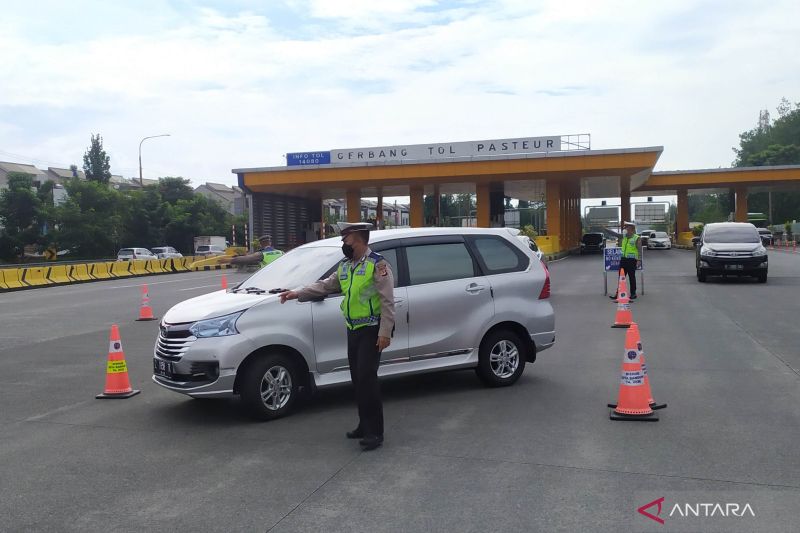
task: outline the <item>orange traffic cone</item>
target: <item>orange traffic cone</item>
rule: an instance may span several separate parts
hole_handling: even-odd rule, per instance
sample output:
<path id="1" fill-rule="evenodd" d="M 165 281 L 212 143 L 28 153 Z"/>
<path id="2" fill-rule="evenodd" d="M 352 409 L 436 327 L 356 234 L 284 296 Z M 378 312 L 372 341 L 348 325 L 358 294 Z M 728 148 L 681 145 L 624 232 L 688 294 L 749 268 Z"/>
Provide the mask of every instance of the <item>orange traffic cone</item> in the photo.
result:
<path id="1" fill-rule="evenodd" d="M 223 290 L 227 290 L 228 289 L 228 285 L 227 280 L 225 274 L 223 274 L 221 280 L 221 287 Z"/>
<path id="2" fill-rule="evenodd" d="M 129 378 L 124 353 L 122 347 L 118 326 L 115 323 L 111 328 L 105 388 L 103 393 L 96 396 L 97 399 L 111 399 L 128 398 L 141 392 L 137 390 L 132 389 Z"/>
<path id="3" fill-rule="evenodd" d="M 641 340 L 640 333 L 637 323 L 631 323 L 630 330 L 634 337 L 636 344 L 636 348 L 639 354 L 641 360 L 642 372 L 644 376 L 644 385 L 649 405 L 651 409 L 656 410 L 666 408 L 668 404 L 657 404 L 653 398 L 652 392 L 649 380 L 645 357 Z M 612 408 L 616 408 L 617 404 L 608 404 L 608 407 Z"/>
<path id="4" fill-rule="evenodd" d="M 649 404 L 648 393 L 645 386 L 645 378 L 642 370 L 641 355 L 638 349 L 634 331 L 630 328 L 626 334 L 624 351 L 617 405 L 610 414 L 610 420 L 658 421 L 658 417 L 654 415 L 653 411 Z"/>
<path id="5" fill-rule="evenodd" d="M 157 318 L 153 316 L 153 311 L 150 305 L 150 301 L 148 288 L 145 283 L 141 288 L 142 297 L 139 317 L 136 321 L 148 321 L 157 320 Z"/>
<path id="6" fill-rule="evenodd" d="M 617 294 L 617 310 L 614 324 L 610 327 L 615 328 L 628 328 L 633 320 L 630 308 L 630 303 L 627 285 L 627 278 L 624 269 L 620 269 L 620 273 Z"/>

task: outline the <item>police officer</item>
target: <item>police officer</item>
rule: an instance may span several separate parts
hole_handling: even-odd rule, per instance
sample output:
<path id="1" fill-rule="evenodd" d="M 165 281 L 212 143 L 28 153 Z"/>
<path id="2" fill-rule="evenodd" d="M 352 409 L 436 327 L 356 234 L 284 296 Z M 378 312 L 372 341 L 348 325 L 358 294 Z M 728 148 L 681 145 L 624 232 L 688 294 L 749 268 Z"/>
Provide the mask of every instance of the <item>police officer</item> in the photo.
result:
<path id="1" fill-rule="evenodd" d="M 260 236 L 259 241 L 260 250 L 252 254 L 233 257 L 226 256 L 219 258 L 218 262 L 222 264 L 245 265 L 259 264 L 263 267 L 266 266 L 283 255 L 283 252 L 272 247 L 272 238 L 269 234 Z"/>
<path id="2" fill-rule="evenodd" d="M 364 450 L 372 450 L 382 445 L 384 436 L 383 412 L 377 373 L 382 350 L 389 346 L 394 326 L 393 276 L 389 263 L 380 255 L 371 251 L 368 245 L 372 225 L 367 223 L 344 224 L 341 234 L 343 243 L 342 250 L 345 256 L 334 273 L 326 279 L 318 281 L 299 290 L 281 293 L 281 303 L 295 299 L 306 301 L 333 293 L 344 293 L 341 308 L 347 329 L 347 349 L 350 375 L 355 389 L 360 424 L 353 430 L 346 433 L 347 438 L 357 439 Z"/>
<path id="3" fill-rule="evenodd" d="M 624 270 L 629 281 L 630 287 L 630 299 L 637 299 L 636 270 L 641 266 L 642 248 L 641 237 L 635 233 L 635 222 L 625 221 L 624 226 L 625 232 L 621 242 L 621 255 L 620 268 Z M 616 299 L 617 295 L 615 294 L 611 299 Z"/>

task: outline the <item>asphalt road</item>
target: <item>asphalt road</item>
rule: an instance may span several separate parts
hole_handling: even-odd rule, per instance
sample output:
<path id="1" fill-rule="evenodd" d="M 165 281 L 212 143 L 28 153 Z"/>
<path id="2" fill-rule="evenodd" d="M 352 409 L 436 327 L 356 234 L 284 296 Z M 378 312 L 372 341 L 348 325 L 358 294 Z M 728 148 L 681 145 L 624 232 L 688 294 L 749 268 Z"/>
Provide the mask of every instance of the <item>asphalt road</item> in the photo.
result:
<path id="1" fill-rule="evenodd" d="M 669 404 L 658 423 L 611 422 L 605 405 L 616 398 L 625 331 L 611 329 L 615 307 L 602 293 L 601 257 L 574 257 L 551 264 L 558 339 L 512 388 L 485 389 L 470 370 L 385 382 L 386 444 L 377 451 L 365 453 L 343 435 L 356 423 L 349 387 L 323 392 L 294 416 L 268 423 L 254 423 L 240 414 L 236 400 L 194 400 L 159 388 L 149 380 L 157 322 L 136 322 L 140 283 L 147 280 L 156 316 L 178 301 L 218 288 L 221 273 L 192 273 L 0 294 L 0 531 L 405 531 L 796 531 L 796 515 L 800 502 L 800 361 L 798 311 L 800 256 L 772 253 L 769 283 L 731 280 L 695 281 L 692 252 L 676 250 L 648 253 L 644 295 L 632 307 L 640 325 L 655 399 Z M 101 401 L 93 399 L 103 388 L 108 329 L 118 322 L 133 384 L 142 394 L 127 400 Z M 682 517 L 673 510 L 675 504 L 726 503 L 749 504 L 756 517 Z M 663 496 L 662 525 L 637 513 L 637 508 Z"/>

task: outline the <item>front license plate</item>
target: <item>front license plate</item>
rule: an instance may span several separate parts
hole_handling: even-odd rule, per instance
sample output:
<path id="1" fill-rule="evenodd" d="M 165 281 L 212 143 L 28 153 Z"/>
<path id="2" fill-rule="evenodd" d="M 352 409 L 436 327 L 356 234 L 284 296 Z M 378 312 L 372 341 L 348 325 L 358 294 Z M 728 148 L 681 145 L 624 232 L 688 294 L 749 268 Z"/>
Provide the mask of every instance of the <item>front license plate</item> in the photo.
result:
<path id="1" fill-rule="evenodd" d="M 741 270 L 743 269 L 743 265 L 739 264 L 727 264 L 729 265 L 725 265 L 725 269 L 728 270 Z"/>
<path id="2" fill-rule="evenodd" d="M 174 370 L 173 363 L 168 361 L 164 361 L 154 358 L 154 374 L 169 379 L 173 379 L 174 375 Z"/>

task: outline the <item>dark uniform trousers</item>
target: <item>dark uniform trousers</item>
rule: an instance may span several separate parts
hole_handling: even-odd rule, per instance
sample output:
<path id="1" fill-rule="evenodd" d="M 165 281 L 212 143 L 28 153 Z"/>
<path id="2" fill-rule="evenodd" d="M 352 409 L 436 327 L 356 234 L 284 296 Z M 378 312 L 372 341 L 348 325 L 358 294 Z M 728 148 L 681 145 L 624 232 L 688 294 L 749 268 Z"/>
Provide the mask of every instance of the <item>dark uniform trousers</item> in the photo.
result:
<path id="1" fill-rule="evenodd" d="M 377 372 L 380 361 L 380 354 L 376 345 L 378 337 L 379 326 L 375 325 L 347 331 L 347 343 L 348 359 L 351 378 L 355 391 L 359 416 L 359 427 L 364 437 L 377 436 L 383 436 L 384 431 L 383 422 L 383 411 Z"/>
<path id="2" fill-rule="evenodd" d="M 629 281 L 629 290 L 631 295 L 637 294 L 636 275 L 637 260 L 634 258 L 622 258 L 620 262 L 620 268 L 624 270 Z"/>

